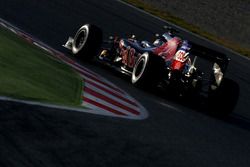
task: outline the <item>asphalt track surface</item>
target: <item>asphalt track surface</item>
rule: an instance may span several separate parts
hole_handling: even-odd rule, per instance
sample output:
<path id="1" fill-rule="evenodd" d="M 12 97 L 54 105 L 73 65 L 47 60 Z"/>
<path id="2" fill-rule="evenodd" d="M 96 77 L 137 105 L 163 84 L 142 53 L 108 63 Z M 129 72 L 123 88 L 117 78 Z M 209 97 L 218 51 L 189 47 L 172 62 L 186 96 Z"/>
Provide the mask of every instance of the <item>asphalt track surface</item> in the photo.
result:
<path id="1" fill-rule="evenodd" d="M 140 90 L 132 86 L 129 81 L 107 70 L 92 64 L 84 64 L 90 69 L 100 74 L 121 87 L 140 102 L 149 112 L 149 118 L 139 121 L 108 117 L 82 113 L 35 107 L 9 102 L 0 102 L 0 166 L 37 166 L 125 166 L 200 166 L 212 166 L 241 167 L 250 165 L 250 102 L 249 98 L 250 90 L 250 77 L 249 60 L 238 56 L 213 45 L 195 38 L 188 34 L 183 34 L 188 38 L 205 45 L 224 52 L 232 59 L 228 69 L 227 77 L 234 81 L 234 87 L 237 91 L 234 96 L 239 99 L 227 118 L 220 118 L 211 115 L 201 107 L 193 107 L 182 103 L 177 100 L 160 96 L 156 93 Z M 114 33 L 122 36 L 132 33 L 137 34 L 138 38 L 150 39 L 155 32 L 162 32 L 162 27 L 166 23 L 135 10 L 117 1 L 109 0 L 104 1 L 92 0 L 75 0 L 71 1 L 59 0 L 39 2 L 34 0 L 26 0 L 22 1 L 14 0 L 4 1 L 0 0 L 0 17 L 8 21 L 46 43 L 57 49 L 62 50 L 61 44 L 83 24 L 89 22 L 99 25 L 107 36 Z"/>

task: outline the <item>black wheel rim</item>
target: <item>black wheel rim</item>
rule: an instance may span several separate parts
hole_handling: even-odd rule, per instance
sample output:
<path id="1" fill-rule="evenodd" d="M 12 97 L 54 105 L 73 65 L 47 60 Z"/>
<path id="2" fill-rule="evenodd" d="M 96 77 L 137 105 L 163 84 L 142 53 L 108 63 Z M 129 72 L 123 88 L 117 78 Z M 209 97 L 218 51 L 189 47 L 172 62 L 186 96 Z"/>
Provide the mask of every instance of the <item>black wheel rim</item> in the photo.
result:
<path id="1" fill-rule="evenodd" d="M 86 34 L 86 30 L 82 30 L 78 35 L 78 37 L 76 41 L 76 47 L 78 48 L 82 47 L 82 46 L 85 42 Z"/>

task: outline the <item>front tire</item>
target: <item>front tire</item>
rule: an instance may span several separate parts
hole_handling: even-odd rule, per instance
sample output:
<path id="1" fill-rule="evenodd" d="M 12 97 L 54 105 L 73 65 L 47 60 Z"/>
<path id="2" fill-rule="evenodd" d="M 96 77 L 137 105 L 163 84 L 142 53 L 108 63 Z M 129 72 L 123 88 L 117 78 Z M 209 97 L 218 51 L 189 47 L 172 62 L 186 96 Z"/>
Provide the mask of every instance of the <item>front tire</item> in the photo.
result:
<path id="1" fill-rule="evenodd" d="M 75 56 L 83 58 L 88 60 L 94 57 L 97 53 L 101 45 L 102 41 L 102 33 L 101 29 L 94 25 L 89 24 L 85 24 L 76 32 L 72 45 L 72 52 Z"/>

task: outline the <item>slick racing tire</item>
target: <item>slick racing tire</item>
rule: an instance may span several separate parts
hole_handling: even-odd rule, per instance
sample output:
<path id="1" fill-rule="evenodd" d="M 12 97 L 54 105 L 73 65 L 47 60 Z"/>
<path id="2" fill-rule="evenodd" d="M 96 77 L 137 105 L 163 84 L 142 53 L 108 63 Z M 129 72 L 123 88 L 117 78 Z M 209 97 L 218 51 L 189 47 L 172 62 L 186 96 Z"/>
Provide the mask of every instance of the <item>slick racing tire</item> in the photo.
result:
<path id="1" fill-rule="evenodd" d="M 133 85 L 140 87 L 147 87 L 156 86 L 163 74 L 164 62 L 161 58 L 151 54 L 147 52 L 145 52 L 139 57 L 133 69 L 132 76 L 131 80 Z"/>
<path id="2" fill-rule="evenodd" d="M 224 78 L 220 86 L 217 90 L 213 91 L 210 92 L 208 99 L 209 109 L 212 112 L 209 114 L 215 115 L 213 116 L 223 117 L 227 116 L 232 112 L 236 105 L 239 97 L 239 93 L 240 89 L 238 84 L 234 81 L 228 78 Z"/>
<path id="3" fill-rule="evenodd" d="M 88 60 L 93 58 L 96 55 L 100 48 L 102 41 L 102 33 L 101 29 L 94 25 L 89 24 L 85 24 L 76 32 L 72 45 L 72 53 L 78 57 Z"/>

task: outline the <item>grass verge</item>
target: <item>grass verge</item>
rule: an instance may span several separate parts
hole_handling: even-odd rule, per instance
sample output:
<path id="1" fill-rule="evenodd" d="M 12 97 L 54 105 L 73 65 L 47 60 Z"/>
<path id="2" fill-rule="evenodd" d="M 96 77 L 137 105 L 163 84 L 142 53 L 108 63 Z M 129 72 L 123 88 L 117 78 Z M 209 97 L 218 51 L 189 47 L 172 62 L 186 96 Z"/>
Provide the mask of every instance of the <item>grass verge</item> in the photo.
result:
<path id="1" fill-rule="evenodd" d="M 231 49 L 236 52 L 244 56 L 250 57 L 250 49 L 248 48 L 241 47 L 240 44 L 234 42 L 229 40 L 218 37 L 210 33 L 203 30 L 197 26 L 191 24 L 182 19 L 172 15 L 170 13 L 163 11 L 159 9 L 140 0 L 122 0 L 132 5 L 149 13 L 159 17 L 165 20 L 175 24 L 188 30 L 192 32 L 197 34 L 226 47 Z"/>
<path id="2" fill-rule="evenodd" d="M 50 58 L 48 54 L 35 46 L 29 44 L 25 41 L 17 36 L 13 33 L 5 29 L 0 27 L 0 95 L 20 99 L 44 102 L 61 105 L 78 106 L 80 105 L 82 89 L 82 80 L 78 74 L 73 71 L 70 67 L 60 62 L 54 60 Z"/>

